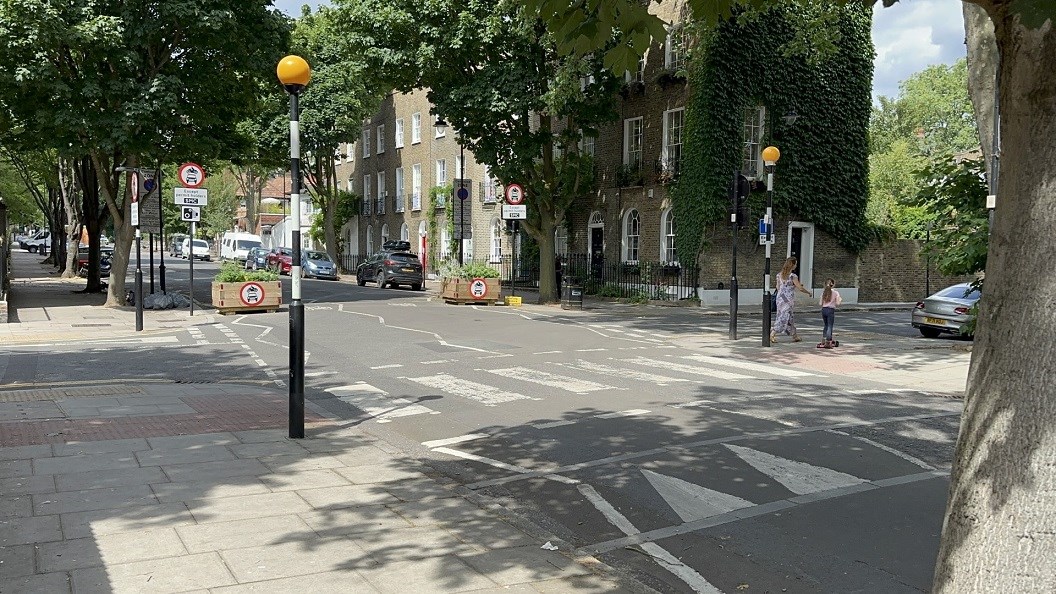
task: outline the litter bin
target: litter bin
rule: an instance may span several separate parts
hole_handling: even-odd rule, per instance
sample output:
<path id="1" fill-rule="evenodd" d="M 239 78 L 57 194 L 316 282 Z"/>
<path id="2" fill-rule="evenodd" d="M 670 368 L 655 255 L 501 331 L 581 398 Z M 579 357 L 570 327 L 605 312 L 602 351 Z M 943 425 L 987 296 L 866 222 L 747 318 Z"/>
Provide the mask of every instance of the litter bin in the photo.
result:
<path id="1" fill-rule="evenodd" d="M 563 293 L 561 307 L 566 310 L 583 310 L 583 287 L 574 279 L 566 279 Z"/>

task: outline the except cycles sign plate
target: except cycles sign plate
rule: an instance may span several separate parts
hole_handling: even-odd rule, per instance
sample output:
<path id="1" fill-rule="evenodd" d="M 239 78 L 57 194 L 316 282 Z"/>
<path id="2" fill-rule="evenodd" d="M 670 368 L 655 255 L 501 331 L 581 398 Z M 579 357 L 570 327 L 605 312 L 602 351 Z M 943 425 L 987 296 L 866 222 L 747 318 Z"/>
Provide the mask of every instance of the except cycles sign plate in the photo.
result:
<path id="1" fill-rule="evenodd" d="M 507 220 L 523 220 L 527 219 L 527 206 L 523 204 L 516 205 L 504 204 L 501 207 L 501 218 Z"/>
<path id="2" fill-rule="evenodd" d="M 470 294 L 473 299 L 483 299 L 487 296 L 488 292 L 487 284 L 484 278 L 479 278 L 479 277 L 471 280 L 469 287 Z"/>
<path id="3" fill-rule="evenodd" d="M 263 302 L 265 295 L 265 290 L 261 284 L 254 282 L 249 282 L 241 287 L 239 297 L 244 306 L 256 306 Z"/>

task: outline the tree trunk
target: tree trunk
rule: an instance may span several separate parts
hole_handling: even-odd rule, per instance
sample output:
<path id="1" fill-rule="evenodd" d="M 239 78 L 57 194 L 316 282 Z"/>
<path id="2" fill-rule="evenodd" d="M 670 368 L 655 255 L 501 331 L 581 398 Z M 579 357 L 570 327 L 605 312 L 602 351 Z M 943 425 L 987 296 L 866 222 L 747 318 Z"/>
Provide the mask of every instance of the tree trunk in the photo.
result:
<path id="1" fill-rule="evenodd" d="M 978 592 L 1050 593 L 1056 591 L 1056 430 L 1056 366 L 1051 345 L 1056 334 L 1056 311 L 1052 307 L 1056 278 L 1051 272 L 1052 229 L 1056 227 L 1056 171 L 1051 164 L 1056 161 L 1056 73 L 1042 66 L 1056 61 L 1056 36 L 1052 19 L 1042 29 L 1028 30 L 1016 16 L 1009 15 L 1008 3 L 978 0 L 987 7 L 995 24 L 997 44 L 1002 55 L 1000 101 L 1004 139 L 999 194 L 989 248 L 986 292 L 981 302 L 978 328 L 971 360 L 965 406 L 952 474 L 950 492 L 933 591 L 960 594 Z"/>
<path id="2" fill-rule="evenodd" d="M 89 157 L 82 157 L 78 162 L 76 168 L 76 174 L 82 200 L 81 210 L 87 232 L 89 249 L 86 293 L 102 292 L 103 287 L 100 276 L 99 266 L 101 230 L 106 219 L 107 211 L 100 208 L 99 189 L 99 184 L 96 171 Z"/>
<path id="3" fill-rule="evenodd" d="M 991 176 L 993 145 L 995 87 L 998 57 L 993 25 L 989 16 L 983 8 L 975 4 L 963 3 L 963 12 L 966 36 L 968 75 L 968 88 L 973 106 L 988 178 Z"/>
<path id="4" fill-rule="evenodd" d="M 63 278 L 73 278 L 79 274 L 78 255 L 83 226 L 81 207 L 77 197 L 72 177 L 69 173 L 66 160 L 60 158 L 57 164 L 57 169 L 59 189 L 66 214 L 65 236 L 67 248 L 65 262 L 65 269 L 62 275 Z"/>
<path id="5" fill-rule="evenodd" d="M 548 212 L 543 214 L 540 219 L 539 230 L 539 235 L 536 239 L 539 247 L 539 268 L 540 272 L 539 287 L 539 304 L 555 303 L 559 298 L 557 291 L 555 258 L 556 254 L 555 241 L 555 227 Z"/>
<path id="6" fill-rule="evenodd" d="M 107 291 L 107 298 L 104 305 L 108 307 L 116 307 L 125 305 L 125 280 L 135 234 L 130 217 L 131 204 L 122 175 L 112 173 L 111 156 L 95 149 L 92 155 L 92 159 L 99 185 L 100 192 L 114 222 L 114 253 Z M 127 167 L 136 167 L 139 159 L 130 155 L 127 159 Z M 116 201 L 119 195 L 122 202 Z M 115 158 L 114 162 L 121 162 Z"/>

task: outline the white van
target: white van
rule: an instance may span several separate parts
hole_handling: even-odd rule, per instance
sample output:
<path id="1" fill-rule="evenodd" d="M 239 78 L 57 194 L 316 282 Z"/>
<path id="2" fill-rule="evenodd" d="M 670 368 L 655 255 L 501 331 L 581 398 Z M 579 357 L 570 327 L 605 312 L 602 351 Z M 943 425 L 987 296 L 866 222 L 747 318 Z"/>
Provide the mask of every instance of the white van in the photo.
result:
<path id="1" fill-rule="evenodd" d="M 256 247 L 261 247 L 261 239 L 259 236 L 247 233 L 237 232 L 228 232 L 223 235 L 220 250 L 220 260 L 236 260 L 242 262 L 246 261 L 249 250 Z"/>
<path id="2" fill-rule="evenodd" d="M 190 257 L 207 261 L 211 260 L 210 252 L 208 242 L 202 239 L 193 239 L 193 255 L 192 257 L 191 239 L 185 238 L 182 244 L 182 257 L 190 260 Z"/>
<path id="3" fill-rule="evenodd" d="M 27 250 L 32 253 L 36 253 L 38 252 L 45 253 L 51 248 L 51 241 L 50 232 L 46 230 L 42 230 L 32 237 L 20 242 L 20 247 Z"/>

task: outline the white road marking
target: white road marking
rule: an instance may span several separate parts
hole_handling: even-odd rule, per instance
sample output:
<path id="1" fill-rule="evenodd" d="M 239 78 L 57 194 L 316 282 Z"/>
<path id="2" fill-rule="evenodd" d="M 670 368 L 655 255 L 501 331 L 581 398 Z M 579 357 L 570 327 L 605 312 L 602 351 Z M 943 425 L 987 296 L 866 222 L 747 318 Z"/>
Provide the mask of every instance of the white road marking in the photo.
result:
<path id="1" fill-rule="evenodd" d="M 913 456 L 865 437 L 853 435 L 839 430 L 828 430 L 829 433 L 835 434 L 852 438 L 863 442 L 901 458 L 927 470 L 936 470 L 935 467 Z"/>
<path id="2" fill-rule="evenodd" d="M 487 406 L 491 406 L 521 399 L 530 399 L 529 397 L 521 394 L 502 390 L 491 386 L 455 377 L 445 373 L 414 378 L 409 377 L 405 379 L 457 396 L 478 402 Z"/>
<path id="3" fill-rule="evenodd" d="M 478 357 L 478 360 L 494 359 L 501 358 L 505 358 L 514 357 L 514 354 L 505 353 L 503 354 L 492 355 L 482 356 Z"/>
<path id="4" fill-rule="evenodd" d="M 393 329 L 430 335 L 441 345 L 488 354 L 497 354 L 492 351 L 484 349 L 451 343 L 446 341 L 437 333 L 426 330 L 397 326 L 386 324 L 385 319 L 381 316 L 361 312 L 351 311 L 347 311 L 343 308 L 345 304 L 339 304 L 338 311 L 349 314 L 375 318 L 379 321 L 379 323 Z"/>
<path id="5" fill-rule="evenodd" d="M 326 389 L 326 392 L 334 394 L 340 400 L 358 408 L 381 423 L 389 422 L 395 418 L 411 416 L 422 414 L 438 414 L 436 411 L 403 398 L 389 398 L 387 392 L 364 382 Z"/>
<path id="6" fill-rule="evenodd" d="M 753 379 L 749 376 L 723 371 L 710 369 L 668 361 L 661 360 L 642 357 L 638 357 L 633 359 L 622 359 L 621 361 L 649 367 L 672 370 L 690 374 L 712 377 L 732 381 L 748 379 Z"/>
<path id="7" fill-rule="evenodd" d="M 736 510 L 754 506 L 755 504 L 744 499 L 697 485 L 684 480 L 645 469 L 640 469 L 643 475 L 666 502 L 684 522 L 688 522 Z"/>
<path id="8" fill-rule="evenodd" d="M 648 414 L 652 411 L 641 409 L 633 409 L 631 410 L 621 411 L 590 416 L 577 419 L 571 419 L 534 424 L 528 425 L 536 429 L 548 429 L 563 426 L 571 425 L 586 419 L 611 419 Z"/>
<path id="9" fill-rule="evenodd" d="M 511 368 L 483 370 L 493 374 L 528 382 L 566 390 L 575 393 L 582 394 L 601 390 L 618 389 L 614 387 L 586 380 L 539 371 L 523 367 L 511 367 Z"/>
<path id="10" fill-rule="evenodd" d="M 599 363 L 596 363 L 584 360 L 579 360 L 574 363 L 557 363 L 560 365 L 571 368 L 599 373 L 611 376 L 642 381 L 662 386 L 671 383 L 693 381 L 688 379 L 671 377 L 628 369 L 615 367 Z"/>
<path id="11" fill-rule="evenodd" d="M 702 576 L 670 553 L 655 543 L 647 542 L 639 545 L 642 550 L 653 557 L 657 563 L 684 581 L 693 591 L 703 594 L 723 594 L 720 590 L 710 583 Z M 611 523 L 628 536 L 640 534 L 639 530 L 624 516 L 610 504 L 590 485 L 578 485 L 578 489 L 599 511 Z"/>
<path id="12" fill-rule="evenodd" d="M 477 433 L 479 434 L 468 434 L 460 436 L 443 439 L 422 442 L 422 445 L 428 448 L 434 448 L 441 447 L 463 443 L 469 441 L 491 437 L 487 434 Z"/>
<path id="13" fill-rule="evenodd" d="M 558 350 L 553 350 L 549 351 L 545 351 L 537 352 L 533 353 L 533 355 L 556 354 L 560 354 L 564 351 Z"/>
<path id="14" fill-rule="evenodd" d="M 788 377 L 805 377 L 814 376 L 818 374 L 784 368 L 778 368 L 768 365 L 745 360 L 703 355 L 688 355 L 680 358 L 696 361 L 713 365 L 723 366 L 781 376 Z"/>
<path id="15" fill-rule="evenodd" d="M 424 361 L 418 364 L 425 365 L 431 365 L 458 362 L 454 360 L 440 359 L 442 360 L 438 360 Z"/>
<path id="16" fill-rule="evenodd" d="M 796 494 L 802 495 L 865 483 L 865 479 L 823 467 L 779 457 L 771 454 L 732 444 L 724 444 L 728 449 L 757 470 L 771 477 Z"/>
<path id="17" fill-rule="evenodd" d="M 576 349 L 575 353 L 576 352 L 600 352 L 608 350 L 609 349 L 603 348 L 591 348 L 587 349 Z"/>
<path id="18" fill-rule="evenodd" d="M 373 366 L 369 368 L 373 370 L 383 369 L 398 368 L 403 367 L 403 364 L 389 364 L 387 365 Z"/>
<path id="19" fill-rule="evenodd" d="M 525 473 L 534 472 L 529 469 L 499 461 L 494 459 L 444 447 L 433 448 L 433 451 L 443 453 L 453 456 L 473 461 L 479 462 L 502 469 L 514 472 Z M 578 480 L 557 475 L 546 475 L 546 478 L 566 484 L 579 484 Z"/>

